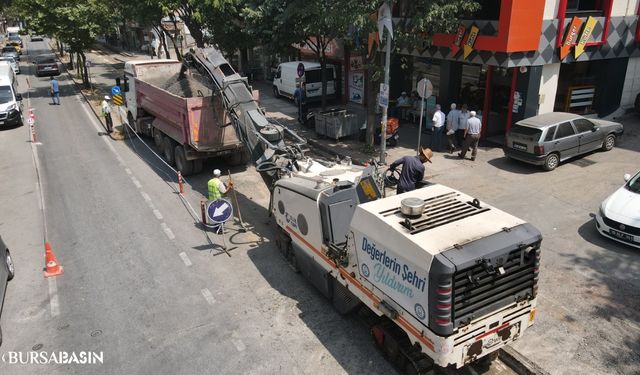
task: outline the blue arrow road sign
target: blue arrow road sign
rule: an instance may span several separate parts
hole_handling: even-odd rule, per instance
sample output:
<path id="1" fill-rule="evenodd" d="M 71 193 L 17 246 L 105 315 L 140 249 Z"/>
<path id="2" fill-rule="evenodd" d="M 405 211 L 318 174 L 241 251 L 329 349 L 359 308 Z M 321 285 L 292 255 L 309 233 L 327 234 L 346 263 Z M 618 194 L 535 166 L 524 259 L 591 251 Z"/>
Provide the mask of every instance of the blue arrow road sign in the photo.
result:
<path id="1" fill-rule="evenodd" d="M 113 86 L 111 90 L 112 95 L 117 95 L 121 93 L 121 90 L 119 86 Z"/>
<path id="2" fill-rule="evenodd" d="M 209 220 L 215 223 L 223 223 L 229 220 L 233 215 L 233 208 L 231 204 L 228 200 L 224 199 L 216 199 L 218 200 L 209 201 L 207 207 L 207 216 Z"/>

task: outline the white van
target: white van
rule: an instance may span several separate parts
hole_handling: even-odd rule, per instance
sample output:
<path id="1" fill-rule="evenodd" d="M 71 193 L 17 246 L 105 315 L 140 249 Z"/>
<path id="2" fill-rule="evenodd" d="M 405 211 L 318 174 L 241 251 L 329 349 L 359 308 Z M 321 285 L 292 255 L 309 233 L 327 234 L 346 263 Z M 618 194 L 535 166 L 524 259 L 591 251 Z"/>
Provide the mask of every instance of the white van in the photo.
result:
<path id="1" fill-rule="evenodd" d="M 5 63 L 6 64 L 0 64 L 0 126 L 5 126 L 22 125 L 22 114 L 21 95 L 17 93 L 17 82 L 15 74 L 11 66 Z"/>
<path id="2" fill-rule="evenodd" d="M 281 63 L 278 67 L 273 80 L 273 92 L 276 97 L 283 96 L 292 98 L 296 89 L 296 80 L 298 77 L 297 68 L 300 63 L 304 64 L 305 70 L 304 81 L 306 85 L 307 100 L 320 99 L 322 95 L 322 77 L 320 63 L 310 62 L 293 61 L 291 62 Z M 335 96 L 335 66 L 328 64 L 326 65 L 327 77 L 327 84 L 326 95 L 329 97 Z"/>

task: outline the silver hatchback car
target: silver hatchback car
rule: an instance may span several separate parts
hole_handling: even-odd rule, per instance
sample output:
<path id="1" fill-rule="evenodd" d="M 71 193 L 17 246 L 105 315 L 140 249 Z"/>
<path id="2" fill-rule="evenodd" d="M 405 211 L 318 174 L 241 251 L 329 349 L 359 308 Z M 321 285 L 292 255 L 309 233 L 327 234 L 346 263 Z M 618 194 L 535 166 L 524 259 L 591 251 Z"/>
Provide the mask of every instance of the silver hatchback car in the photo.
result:
<path id="1" fill-rule="evenodd" d="M 617 137 L 623 133 L 623 126 L 619 123 L 597 119 L 588 119 L 576 114 L 560 112 L 554 112 L 536 116 L 519 121 L 511 128 L 507 134 L 504 152 L 506 157 L 537 165 L 541 165 L 545 170 L 550 171 L 556 168 L 560 162 L 575 156 L 583 154 L 599 149 L 609 151 L 614 147 Z"/>

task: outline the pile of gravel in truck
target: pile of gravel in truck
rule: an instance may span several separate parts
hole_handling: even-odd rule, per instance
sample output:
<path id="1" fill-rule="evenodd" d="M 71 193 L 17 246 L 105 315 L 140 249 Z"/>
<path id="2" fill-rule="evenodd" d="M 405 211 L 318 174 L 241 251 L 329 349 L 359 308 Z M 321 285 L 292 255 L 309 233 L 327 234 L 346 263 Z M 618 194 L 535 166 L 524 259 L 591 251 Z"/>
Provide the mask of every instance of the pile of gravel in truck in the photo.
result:
<path id="1" fill-rule="evenodd" d="M 167 91 L 173 94 L 184 98 L 201 96 L 208 97 L 212 95 L 212 91 L 210 88 L 207 78 L 196 72 L 188 72 L 185 74 L 176 74 L 168 78 L 164 77 L 159 77 L 152 79 L 147 79 L 147 81 L 155 86 Z"/>

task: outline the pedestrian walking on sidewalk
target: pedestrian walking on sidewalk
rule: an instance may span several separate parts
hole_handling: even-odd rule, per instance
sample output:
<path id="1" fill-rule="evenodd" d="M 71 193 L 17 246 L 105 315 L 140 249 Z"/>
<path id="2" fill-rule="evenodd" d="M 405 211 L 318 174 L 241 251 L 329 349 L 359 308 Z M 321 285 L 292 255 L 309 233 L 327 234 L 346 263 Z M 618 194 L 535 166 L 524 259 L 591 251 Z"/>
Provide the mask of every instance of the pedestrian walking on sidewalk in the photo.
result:
<path id="1" fill-rule="evenodd" d="M 393 171 L 400 165 L 403 165 L 399 178 L 397 189 L 397 195 L 406 192 L 411 191 L 416 189 L 416 183 L 422 181 L 424 177 L 425 168 L 423 164 L 426 162 L 432 162 L 431 160 L 433 153 L 431 149 L 427 148 L 421 148 L 420 156 L 405 156 L 397 160 L 391 164 L 389 169 Z"/>
<path id="2" fill-rule="evenodd" d="M 105 121 L 107 129 L 107 133 L 112 133 L 113 123 L 111 113 L 111 106 L 110 102 L 111 98 L 108 96 L 104 96 L 104 99 L 101 104 L 102 114 L 105 119 Z"/>
<path id="3" fill-rule="evenodd" d="M 462 148 L 464 141 L 464 134 L 467 127 L 467 123 L 470 116 L 468 109 L 467 104 L 463 104 L 459 116 L 459 125 L 455 135 L 456 141 L 458 147 Z"/>
<path id="4" fill-rule="evenodd" d="M 221 172 L 218 168 L 213 171 L 213 178 L 208 181 L 208 200 L 214 200 L 221 199 L 229 190 L 233 188 L 233 184 L 231 181 L 228 186 L 226 185 L 220 180 Z"/>
<path id="5" fill-rule="evenodd" d="M 58 80 L 54 77 L 50 77 L 50 91 L 52 99 L 53 104 L 56 105 L 60 105 L 59 92 L 59 84 Z"/>
<path id="6" fill-rule="evenodd" d="M 447 132 L 446 133 L 448 144 L 448 150 L 451 155 L 456 148 L 455 143 L 455 135 L 457 130 L 459 126 L 460 112 L 457 108 L 455 103 L 451 103 L 451 109 L 447 116 L 446 121 L 447 124 L 446 127 Z"/>
<path id="7" fill-rule="evenodd" d="M 445 114 L 441 111 L 441 107 L 438 103 L 436 106 L 436 110 L 432 119 L 432 136 L 430 145 L 432 150 L 436 151 L 440 151 L 440 144 L 443 131 L 445 123 Z"/>
<path id="8" fill-rule="evenodd" d="M 300 124 L 305 124 L 305 119 L 307 112 L 307 104 L 306 89 L 304 84 L 300 83 L 296 89 L 294 93 L 294 103 L 296 104 L 298 111 L 298 120 Z"/>
<path id="9" fill-rule="evenodd" d="M 464 159 L 469 148 L 472 148 L 471 160 L 474 161 L 476 157 L 477 153 L 478 142 L 479 142 L 482 124 L 480 120 L 476 116 L 476 111 L 470 111 L 470 117 L 467 123 L 467 128 L 465 131 L 465 139 L 464 144 L 462 150 L 458 155 L 460 158 Z"/>

